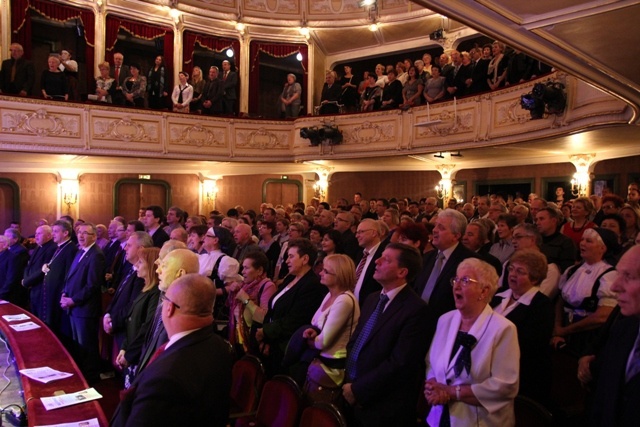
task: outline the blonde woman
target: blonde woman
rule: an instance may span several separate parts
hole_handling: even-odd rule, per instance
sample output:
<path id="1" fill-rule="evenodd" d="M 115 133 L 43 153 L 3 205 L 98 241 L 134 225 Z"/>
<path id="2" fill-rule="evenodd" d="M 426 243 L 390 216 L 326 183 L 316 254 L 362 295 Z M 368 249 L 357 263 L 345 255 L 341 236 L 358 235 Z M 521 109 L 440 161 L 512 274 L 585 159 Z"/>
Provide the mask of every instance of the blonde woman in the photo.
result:
<path id="1" fill-rule="evenodd" d="M 97 101 L 108 103 L 112 103 L 112 90 L 116 88 L 113 85 L 115 79 L 110 76 L 110 64 L 106 61 L 99 64 L 98 66 L 100 74 L 96 79 L 96 91 L 95 96 Z"/>
<path id="2" fill-rule="evenodd" d="M 202 69 L 198 66 L 194 66 L 192 73 L 192 77 L 191 84 L 193 88 L 193 97 L 190 103 L 190 111 L 199 113 L 202 111 L 202 107 L 201 100 L 203 95 L 205 83 L 206 83 L 203 78 Z"/>

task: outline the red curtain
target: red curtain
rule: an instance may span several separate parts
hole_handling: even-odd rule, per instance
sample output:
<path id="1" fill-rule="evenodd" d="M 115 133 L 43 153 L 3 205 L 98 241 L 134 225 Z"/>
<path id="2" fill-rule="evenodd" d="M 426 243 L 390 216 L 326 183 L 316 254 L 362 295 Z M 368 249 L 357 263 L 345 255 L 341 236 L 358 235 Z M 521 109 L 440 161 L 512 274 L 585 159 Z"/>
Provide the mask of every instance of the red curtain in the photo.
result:
<path id="1" fill-rule="evenodd" d="M 173 43 L 174 37 L 172 29 L 144 24 L 139 22 L 126 20 L 109 14 L 106 18 L 106 26 L 105 45 L 106 49 L 105 56 L 106 61 L 113 63 L 113 54 L 116 52 L 117 38 L 119 30 L 123 29 L 135 37 L 147 40 L 152 40 L 160 37 L 164 37 L 164 49 L 163 54 L 168 73 L 165 81 L 172 82 L 171 72 L 173 68 L 173 62 L 174 58 L 173 49 Z"/>
<path id="2" fill-rule="evenodd" d="M 19 43 L 24 47 L 25 57 L 31 58 L 31 17 L 29 11 L 30 9 L 52 21 L 64 22 L 73 19 L 77 19 L 81 21 L 84 28 L 84 36 L 86 44 L 85 57 L 87 71 L 87 82 L 89 88 L 93 83 L 95 28 L 95 19 L 93 10 L 71 7 L 44 0 L 12 0 L 11 6 L 12 32 L 12 41 Z"/>
<path id="3" fill-rule="evenodd" d="M 250 79 L 249 114 L 258 114 L 260 87 L 260 63 L 259 58 L 261 52 L 276 58 L 285 58 L 300 53 L 302 56 L 301 64 L 303 69 L 303 78 L 301 83 L 303 96 L 307 94 L 308 76 L 308 46 L 304 44 L 288 44 L 266 43 L 255 41 L 250 43 Z"/>
<path id="4" fill-rule="evenodd" d="M 183 69 L 191 74 L 193 69 L 193 52 L 194 54 L 196 44 L 198 44 L 202 47 L 215 52 L 221 52 L 229 48 L 233 50 L 235 59 L 240 56 L 240 45 L 239 41 L 234 39 L 220 38 L 196 33 L 189 31 L 185 31 L 183 37 Z"/>

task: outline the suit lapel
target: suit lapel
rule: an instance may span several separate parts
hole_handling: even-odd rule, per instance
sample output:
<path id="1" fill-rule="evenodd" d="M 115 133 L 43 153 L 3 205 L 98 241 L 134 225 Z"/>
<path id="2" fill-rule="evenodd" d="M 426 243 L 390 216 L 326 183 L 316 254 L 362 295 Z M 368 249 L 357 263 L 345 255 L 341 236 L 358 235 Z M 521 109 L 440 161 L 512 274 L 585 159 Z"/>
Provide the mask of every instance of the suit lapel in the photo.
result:
<path id="1" fill-rule="evenodd" d="M 396 313 L 402 309 L 404 301 L 408 296 L 407 292 L 411 291 L 406 285 L 403 290 L 399 292 L 396 296 L 388 305 L 378 319 L 367 339 L 367 343 L 384 327 L 386 323 L 396 315 Z"/>

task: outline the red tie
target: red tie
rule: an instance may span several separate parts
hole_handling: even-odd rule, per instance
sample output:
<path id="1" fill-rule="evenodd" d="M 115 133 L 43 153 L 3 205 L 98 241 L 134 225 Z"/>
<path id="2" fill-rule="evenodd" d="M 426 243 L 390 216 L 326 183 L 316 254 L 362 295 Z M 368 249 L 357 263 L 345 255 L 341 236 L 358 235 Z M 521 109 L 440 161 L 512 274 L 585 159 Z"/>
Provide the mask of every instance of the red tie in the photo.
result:
<path id="1" fill-rule="evenodd" d="M 364 269 L 369 254 L 370 253 L 366 250 L 363 251 L 363 256 L 358 265 L 356 271 L 356 281 L 357 283 Z"/>
<path id="2" fill-rule="evenodd" d="M 120 68 L 121 67 L 117 66 L 115 72 L 115 76 L 116 86 L 120 83 L 118 83 L 119 81 L 119 74 Z"/>
<path id="3" fill-rule="evenodd" d="M 147 365 L 148 366 L 161 355 L 164 351 L 166 347 L 167 343 L 166 343 L 159 347 L 150 359 Z"/>

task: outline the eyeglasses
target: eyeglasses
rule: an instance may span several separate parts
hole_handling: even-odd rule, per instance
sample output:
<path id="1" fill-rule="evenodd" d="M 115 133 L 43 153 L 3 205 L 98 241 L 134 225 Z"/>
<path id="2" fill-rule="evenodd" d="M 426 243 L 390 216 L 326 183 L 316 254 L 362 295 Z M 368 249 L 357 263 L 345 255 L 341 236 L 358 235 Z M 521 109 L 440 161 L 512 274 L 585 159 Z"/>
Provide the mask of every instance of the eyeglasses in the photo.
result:
<path id="1" fill-rule="evenodd" d="M 472 283 L 480 283 L 477 280 L 466 277 L 458 278 L 457 276 L 450 279 L 451 286 L 455 286 L 459 284 L 461 286 L 465 288 L 469 286 L 471 282 Z"/>
<path id="2" fill-rule="evenodd" d="M 88 232 L 86 231 L 81 231 L 83 232 L 78 232 L 77 235 L 81 235 L 85 236 L 90 235 L 95 235 L 95 233 Z"/>
<path id="3" fill-rule="evenodd" d="M 516 240 L 520 240 L 520 239 L 528 237 L 528 238 L 532 238 L 534 236 L 528 235 L 518 235 L 514 234 L 513 236 L 512 234 L 512 239 Z"/>
<path id="4" fill-rule="evenodd" d="M 161 293 L 160 296 L 160 301 L 162 302 L 166 301 L 168 302 L 178 309 L 182 308 L 177 304 L 167 297 L 165 293 Z"/>
<path id="5" fill-rule="evenodd" d="M 336 275 L 336 273 L 328 271 L 326 268 L 323 268 L 322 271 L 325 274 L 332 275 Z"/>

